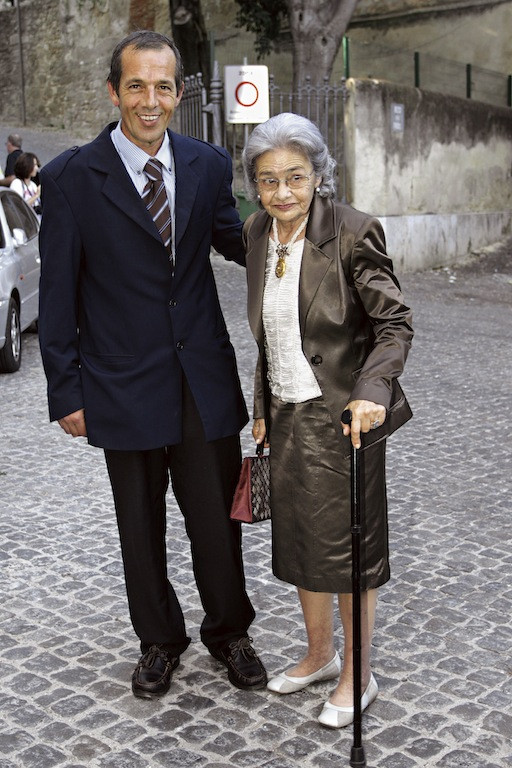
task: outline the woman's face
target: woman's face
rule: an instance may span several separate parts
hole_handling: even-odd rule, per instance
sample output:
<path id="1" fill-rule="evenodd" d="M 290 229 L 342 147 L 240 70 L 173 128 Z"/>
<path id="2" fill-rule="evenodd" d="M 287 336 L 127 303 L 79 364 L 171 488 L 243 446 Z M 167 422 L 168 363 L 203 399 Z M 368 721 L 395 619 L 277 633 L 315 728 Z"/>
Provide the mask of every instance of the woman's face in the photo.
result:
<path id="1" fill-rule="evenodd" d="M 308 213 L 316 187 L 322 180 L 314 176 L 312 165 L 307 156 L 294 147 L 290 148 L 280 148 L 266 152 L 259 156 L 255 164 L 255 177 L 258 181 L 257 186 L 262 205 L 269 214 L 284 224 L 298 224 Z M 265 181 L 271 179 L 279 181 L 276 189 L 266 187 Z M 300 183 L 300 187 L 292 189 L 286 184 L 287 179 L 291 183 Z"/>

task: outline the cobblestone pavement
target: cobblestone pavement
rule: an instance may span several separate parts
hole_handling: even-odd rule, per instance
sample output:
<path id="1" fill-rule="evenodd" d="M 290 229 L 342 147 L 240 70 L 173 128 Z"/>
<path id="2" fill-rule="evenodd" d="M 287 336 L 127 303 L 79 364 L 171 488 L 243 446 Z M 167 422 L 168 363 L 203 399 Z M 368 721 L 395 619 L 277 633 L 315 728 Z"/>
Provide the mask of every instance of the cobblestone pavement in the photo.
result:
<path id="1" fill-rule="evenodd" d="M 139 701 L 131 695 L 130 678 L 139 650 L 128 618 L 116 526 L 102 452 L 70 438 L 47 422 L 45 387 L 36 333 L 25 333 L 21 372 L 0 377 L 0 768 L 160 768 L 296 768 L 331 768 L 348 765 L 353 731 L 326 731 L 315 720 L 333 685 L 324 682 L 284 698 L 265 691 L 246 692 L 230 687 L 223 667 L 210 657 L 198 639 L 202 613 L 192 578 L 188 545 L 180 515 L 169 495 L 169 566 L 193 640 L 174 676 L 170 694 L 158 701 Z M 363 738 L 369 768 L 502 768 L 512 765 L 512 583 L 511 518 L 512 242 L 459 268 L 404 275 L 401 284 L 415 314 L 416 337 L 403 381 L 416 417 L 389 441 L 388 458 L 392 579 L 380 592 L 372 665 L 381 693 L 363 717 Z M 258 615 L 250 632 L 270 674 L 283 670 L 304 651 L 305 634 L 294 589 L 274 579 L 270 568 L 268 523 L 244 527 L 244 554 L 248 587 Z M 249 402 L 255 349 L 245 318 L 245 279 L 242 269 L 214 257 L 220 295 L 237 352 L 243 385 Z M 244 452 L 253 450 L 248 428 L 243 433 Z"/>

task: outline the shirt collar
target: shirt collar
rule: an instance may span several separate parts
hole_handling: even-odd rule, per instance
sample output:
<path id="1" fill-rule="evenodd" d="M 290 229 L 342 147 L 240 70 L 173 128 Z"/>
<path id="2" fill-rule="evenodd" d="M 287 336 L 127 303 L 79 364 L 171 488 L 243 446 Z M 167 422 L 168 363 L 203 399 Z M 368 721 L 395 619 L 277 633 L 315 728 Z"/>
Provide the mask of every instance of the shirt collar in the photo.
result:
<path id="1" fill-rule="evenodd" d="M 124 160 L 136 174 L 141 174 L 148 160 L 151 156 L 128 139 L 122 131 L 121 126 L 121 120 L 112 131 L 111 137 L 118 151 Z M 166 131 L 160 148 L 154 157 L 161 162 L 168 171 L 172 173 L 172 155 L 170 142 L 168 132 Z"/>

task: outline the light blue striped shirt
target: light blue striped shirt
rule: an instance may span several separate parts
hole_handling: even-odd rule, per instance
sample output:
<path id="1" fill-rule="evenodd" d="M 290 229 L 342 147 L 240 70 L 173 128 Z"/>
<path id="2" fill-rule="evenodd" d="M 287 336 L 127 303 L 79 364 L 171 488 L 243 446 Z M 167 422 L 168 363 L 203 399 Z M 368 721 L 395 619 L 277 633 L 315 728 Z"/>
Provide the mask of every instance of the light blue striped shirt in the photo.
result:
<path id="1" fill-rule="evenodd" d="M 110 135 L 115 148 L 119 154 L 134 185 L 141 196 L 144 189 L 149 179 L 143 169 L 151 156 L 128 139 L 121 130 L 121 120 L 118 125 L 114 128 Z M 175 183 L 174 160 L 168 133 L 165 132 L 162 144 L 154 158 L 161 162 L 163 166 L 162 173 L 171 211 L 172 229 L 173 235 L 175 230 Z M 176 258 L 174 236 L 171 245 L 174 258 Z"/>

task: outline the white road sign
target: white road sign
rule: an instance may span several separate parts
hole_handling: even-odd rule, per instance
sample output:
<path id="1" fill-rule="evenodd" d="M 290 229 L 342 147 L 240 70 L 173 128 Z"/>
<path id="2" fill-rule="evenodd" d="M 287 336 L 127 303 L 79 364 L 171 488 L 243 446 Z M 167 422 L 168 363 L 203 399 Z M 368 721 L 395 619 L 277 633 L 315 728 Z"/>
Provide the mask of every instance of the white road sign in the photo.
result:
<path id="1" fill-rule="evenodd" d="M 242 65 L 238 66 L 225 66 L 225 107 L 226 123 L 260 123 L 266 121 L 269 117 L 269 88 L 268 67 L 261 65 Z"/>

